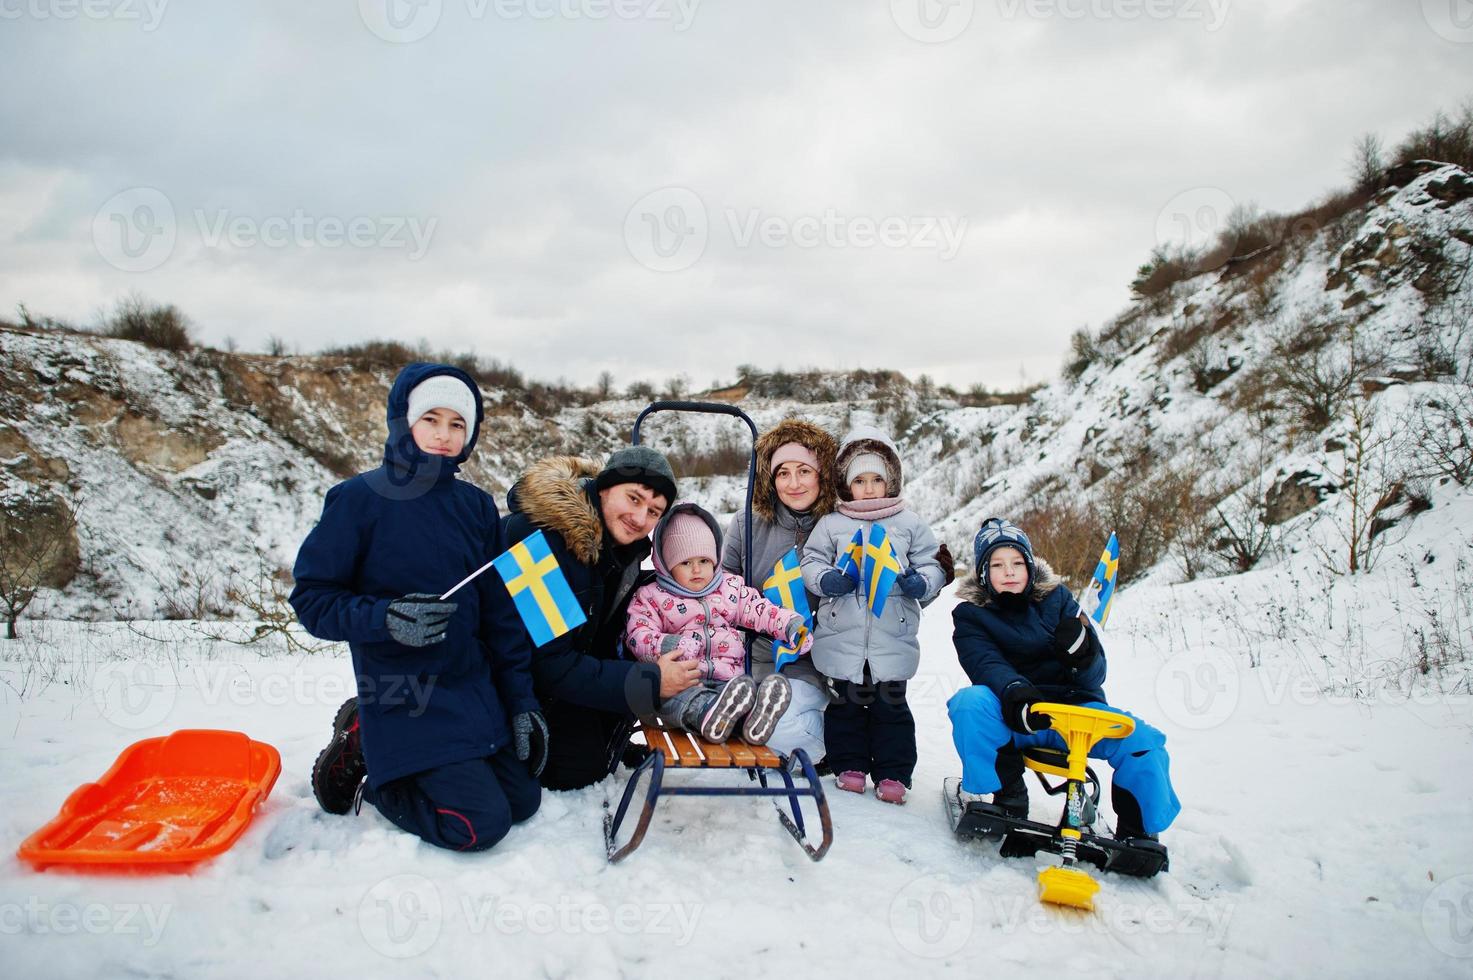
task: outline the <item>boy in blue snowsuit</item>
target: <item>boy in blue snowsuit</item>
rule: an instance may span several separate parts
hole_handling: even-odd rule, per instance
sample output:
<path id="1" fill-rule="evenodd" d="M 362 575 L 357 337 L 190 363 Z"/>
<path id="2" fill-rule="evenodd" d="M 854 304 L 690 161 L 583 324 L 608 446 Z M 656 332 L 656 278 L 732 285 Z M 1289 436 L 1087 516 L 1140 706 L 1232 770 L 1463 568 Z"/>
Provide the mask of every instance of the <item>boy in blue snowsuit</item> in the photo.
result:
<path id="1" fill-rule="evenodd" d="M 480 391 L 468 373 L 445 365 L 414 363 L 401 370 L 388 396 L 388 436 L 382 466 L 336 485 L 327 493 L 321 519 L 300 547 L 290 601 L 307 630 L 321 639 L 349 642 L 359 693 L 338 710 L 332 741 L 319 757 L 311 775 L 315 796 L 328 813 L 348 813 L 357 790 L 395 825 L 437 846 L 465 851 L 488 849 L 537 810 L 541 799 L 536 775 L 546 758 L 546 729 L 533 691 L 526 632 L 498 576 L 487 572 L 443 602 L 437 598 L 505 549 L 498 511 L 490 495 L 455 475 L 474 447 L 483 419 Z"/>
<path id="2" fill-rule="evenodd" d="M 1027 816 L 1027 786 L 1016 769 L 1005 780 L 998 775 L 998 752 L 1005 746 L 1064 746 L 1062 739 L 1050 730 L 1048 717 L 1032 710 L 1036 702 L 1064 703 L 1118 711 L 1107 704 L 1103 688 L 1107 663 L 1098 636 L 1072 594 L 1041 558 L 1036 560 L 1025 532 L 1005 519 L 985 520 L 973 543 L 976 576 L 957 590 L 962 602 L 953 609 L 955 647 L 960 661 L 974 685 L 958 692 L 948 702 L 954 742 L 963 763 L 961 794 L 964 806 L 992 793 L 991 805 L 1011 817 Z M 1171 785 L 1164 734 L 1136 718 L 1134 732 L 1125 738 L 1100 740 L 1089 754 L 1112 765 L 1111 801 L 1117 818 L 1116 839 L 1152 840 L 1170 825 L 1181 809 Z"/>

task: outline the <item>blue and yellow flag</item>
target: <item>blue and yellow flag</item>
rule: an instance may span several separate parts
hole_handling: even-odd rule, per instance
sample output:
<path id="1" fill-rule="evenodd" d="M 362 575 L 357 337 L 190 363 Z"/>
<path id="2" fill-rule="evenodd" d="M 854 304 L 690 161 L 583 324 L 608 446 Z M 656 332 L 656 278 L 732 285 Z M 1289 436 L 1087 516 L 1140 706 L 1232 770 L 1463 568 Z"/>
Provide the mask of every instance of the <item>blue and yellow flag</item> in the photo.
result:
<path id="1" fill-rule="evenodd" d="M 864 540 L 862 528 L 857 528 L 853 537 L 841 552 L 839 556 L 837 567 L 839 571 L 853 580 L 857 586 L 863 583 L 862 567 L 864 563 Z"/>
<path id="2" fill-rule="evenodd" d="M 803 618 L 805 627 L 812 630 L 813 618 L 802 581 L 798 553 L 796 547 L 789 550 L 774 564 L 772 573 L 762 584 L 763 595 L 776 605 L 799 613 Z M 797 650 L 779 641 L 774 641 L 773 646 L 775 670 L 780 671 L 785 665 L 798 659 Z"/>
<path id="3" fill-rule="evenodd" d="M 1112 531 L 1081 604 L 1081 608 L 1098 626 L 1103 627 L 1110 611 L 1118 569 L 1120 549 L 1116 534 Z"/>
<path id="4" fill-rule="evenodd" d="M 875 617 L 880 617 L 895 581 L 902 572 L 897 555 L 889 540 L 887 531 L 883 525 L 876 523 L 871 526 L 869 540 L 864 549 L 864 580 L 867 586 L 870 610 Z"/>
<path id="5" fill-rule="evenodd" d="M 583 624 L 586 618 L 547 543 L 542 531 L 538 530 L 497 558 L 492 563 L 502 578 L 535 645 L 539 647 Z"/>

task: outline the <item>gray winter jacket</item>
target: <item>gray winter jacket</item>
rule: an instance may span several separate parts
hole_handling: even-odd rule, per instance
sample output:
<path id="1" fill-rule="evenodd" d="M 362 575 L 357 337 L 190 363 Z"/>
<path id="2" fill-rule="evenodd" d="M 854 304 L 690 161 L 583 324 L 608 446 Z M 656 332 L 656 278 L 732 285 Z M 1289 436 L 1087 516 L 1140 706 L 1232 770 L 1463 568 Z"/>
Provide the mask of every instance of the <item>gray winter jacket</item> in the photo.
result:
<path id="1" fill-rule="evenodd" d="M 810 592 L 819 593 L 819 581 L 826 572 L 836 569 L 839 552 L 848 545 L 856 530 L 862 528 L 867 541 L 872 523 L 882 523 L 899 558 L 902 572 L 915 567 L 926 579 L 928 589 L 920 602 L 907 596 L 893 584 L 880 619 L 871 614 L 863 588 L 845 596 L 822 599 L 817 616 L 812 660 L 824 675 L 860 684 L 867 661 L 873 681 L 907 680 L 915 675 L 919 660 L 918 628 L 922 602 L 929 602 L 944 587 L 944 575 L 936 558 L 939 543 L 928 525 L 914 511 L 906 510 L 877 522 L 862 521 L 836 512 L 825 517 L 815 527 L 802 554 L 803 579 Z"/>
<path id="2" fill-rule="evenodd" d="M 754 516 L 752 581 L 747 584 L 760 590 L 778 560 L 797 544 L 801 559 L 803 550 L 799 542 L 802 535 L 799 518 L 779 502 L 774 505 L 774 520 L 770 521 L 760 516 Z M 729 524 L 725 536 L 722 563 L 724 569 L 739 575 L 744 575 L 745 539 L 745 514 L 739 511 Z M 802 680 L 826 692 L 825 678 L 815 667 L 810 656 L 804 656 L 784 668 L 784 674 L 790 681 Z M 752 649 L 752 673 L 758 680 L 773 672 L 772 641 L 766 637 L 756 636 Z M 818 607 L 818 596 L 809 589 L 808 600 L 810 609 L 816 611 Z"/>

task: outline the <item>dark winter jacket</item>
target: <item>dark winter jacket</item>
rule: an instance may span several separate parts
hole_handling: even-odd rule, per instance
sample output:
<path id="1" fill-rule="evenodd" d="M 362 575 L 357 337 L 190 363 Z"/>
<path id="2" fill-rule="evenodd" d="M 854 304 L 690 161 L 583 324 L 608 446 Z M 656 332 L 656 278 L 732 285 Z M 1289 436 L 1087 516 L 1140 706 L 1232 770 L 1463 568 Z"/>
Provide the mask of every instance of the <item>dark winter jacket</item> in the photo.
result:
<path id="1" fill-rule="evenodd" d="M 960 663 L 973 683 L 986 685 L 1000 698 L 1007 687 L 1021 683 L 1037 686 L 1047 697 L 1071 704 L 1105 700 L 1103 689 L 1107 661 L 1091 623 L 1086 639 L 1094 654 L 1080 669 L 1065 668 L 1053 650 L 1054 631 L 1063 620 L 1080 614 L 1078 602 L 1045 561 L 1039 559 L 1030 599 L 1018 609 L 1003 608 L 990 599 L 975 576 L 956 589 L 961 602 L 953 608 L 954 642 Z"/>
<path id="2" fill-rule="evenodd" d="M 499 514 L 490 495 L 455 476 L 473 448 L 482 422 L 480 404 L 461 453 L 452 459 L 423 454 L 414 443 L 406 418 L 409 390 L 428 377 L 447 373 L 476 386 L 464 372 L 443 365 L 411 364 L 398 375 L 387 400 L 389 433 L 382 466 L 336 485 L 327 493 L 321 518 L 301 546 L 294 569 L 296 585 L 289 599 L 303 625 L 316 637 L 349 643 L 357 681 L 362 741 L 371 786 L 451 763 L 493 755 L 509 742 L 509 716 L 537 709 L 529 666 L 531 650 L 504 586 L 495 574 L 484 574 L 453 596 L 456 608 L 444 641 L 422 648 L 405 647 L 391 639 L 385 624 L 389 602 L 408 593 L 442 594 L 506 548 Z"/>
<path id="3" fill-rule="evenodd" d="M 660 671 L 658 666 L 620 658 L 619 643 L 625 627 L 627 605 L 641 579 L 640 565 L 651 549 L 648 539 L 621 546 L 606 531 L 591 480 L 601 470 L 599 464 L 574 457 L 554 457 L 534 463 L 510 491 L 505 531 L 507 548 L 541 529 L 588 622 L 534 651 L 532 668 L 537 694 L 545 704 L 557 701 L 625 716 L 653 714 L 658 702 Z"/>

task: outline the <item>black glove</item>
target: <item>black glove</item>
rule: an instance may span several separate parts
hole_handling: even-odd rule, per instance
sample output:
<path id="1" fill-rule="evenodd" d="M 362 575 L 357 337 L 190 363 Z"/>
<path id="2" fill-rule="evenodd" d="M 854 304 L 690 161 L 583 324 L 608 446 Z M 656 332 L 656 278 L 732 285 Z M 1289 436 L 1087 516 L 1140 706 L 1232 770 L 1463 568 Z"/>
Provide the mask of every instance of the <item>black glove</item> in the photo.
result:
<path id="1" fill-rule="evenodd" d="M 444 640 L 448 623 L 458 604 L 439 600 L 438 596 L 430 594 L 410 594 L 389 603 L 386 619 L 386 627 L 391 637 L 398 643 L 412 647 L 424 647 Z"/>
<path id="2" fill-rule="evenodd" d="M 837 597 L 849 594 L 855 591 L 857 584 L 854 580 L 838 570 L 834 569 L 825 573 L 820 579 L 820 590 L 825 597 Z"/>
<path id="3" fill-rule="evenodd" d="M 1054 631 L 1053 643 L 1055 656 L 1066 668 L 1077 669 L 1086 665 L 1093 656 L 1093 637 L 1089 635 L 1089 630 L 1078 616 L 1066 617 Z"/>
<path id="4" fill-rule="evenodd" d="M 924 576 L 918 571 L 910 568 L 897 579 L 897 585 L 906 597 L 919 601 L 926 593 L 928 586 Z"/>
<path id="5" fill-rule="evenodd" d="M 540 777 L 547 762 L 549 734 L 543 714 L 539 711 L 521 712 L 513 717 L 512 724 L 517 759 L 528 763 L 528 767 L 533 777 Z"/>
<path id="6" fill-rule="evenodd" d="M 1030 685 L 1019 683 L 1009 687 L 1004 691 L 1001 699 L 1003 718 L 1008 727 L 1024 735 L 1052 728 L 1049 716 L 1031 710 L 1034 704 L 1046 700 L 1041 691 Z"/>
<path id="7" fill-rule="evenodd" d="M 943 588 L 953 582 L 955 577 L 955 561 L 945 543 L 939 545 L 936 557 L 944 576 Z"/>

